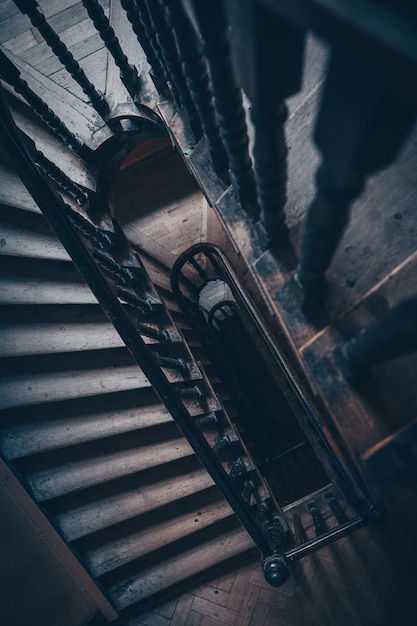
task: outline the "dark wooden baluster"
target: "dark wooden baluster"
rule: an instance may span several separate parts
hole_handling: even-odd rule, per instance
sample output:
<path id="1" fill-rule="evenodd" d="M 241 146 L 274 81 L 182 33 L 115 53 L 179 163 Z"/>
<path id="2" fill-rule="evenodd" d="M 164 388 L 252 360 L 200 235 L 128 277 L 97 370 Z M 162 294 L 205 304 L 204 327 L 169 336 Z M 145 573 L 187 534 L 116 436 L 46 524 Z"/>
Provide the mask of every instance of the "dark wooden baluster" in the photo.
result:
<path id="1" fill-rule="evenodd" d="M 37 149 L 35 142 L 21 130 L 17 129 L 18 134 L 24 144 L 34 163 L 52 180 L 64 191 L 74 198 L 78 205 L 87 209 L 89 204 L 88 192 L 71 179 L 54 163 L 47 158 L 41 151 Z"/>
<path id="2" fill-rule="evenodd" d="M 324 159 L 317 173 L 317 193 L 308 210 L 301 249 L 301 255 L 298 279 L 304 291 L 303 312 L 313 319 L 323 310 L 326 288 L 325 273 L 331 262 L 348 221 L 350 207 L 354 199 L 360 194 L 367 176 L 387 165 L 395 158 L 416 117 L 417 106 L 411 77 L 404 76 L 403 84 L 397 84 L 396 89 L 384 84 L 382 75 L 371 75 L 360 59 L 354 56 L 354 52 L 348 57 L 335 50 L 332 56 L 315 132 L 315 139 Z"/>
<path id="3" fill-rule="evenodd" d="M 172 82 L 175 86 L 179 97 L 180 102 L 183 106 L 196 140 L 201 139 L 202 133 L 201 122 L 186 82 L 173 33 L 167 22 L 164 9 L 159 0 L 145 0 L 153 28 L 156 34 L 156 39 L 161 51 L 162 58 L 165 66 L 168 70 Z"/>
<path id="4" fill-rule="evenodd" d="M 189 2 L 203 40 L 203 51 L 208 61 L 214 98 L 221 132 L 228 158 L 231 178 L 236 197 L 246 212 L 256 220 L 259 216 L 259 211 L 254 174 L 248 148 L 249 142 L 246 125 L 245 113 L 243 106 L 241 91 L 232 68 L 229 40 L 229 31 L 222 0 L 190 0 Z"/>
<path id="5" fill-rule="evenodd" d="M 227 0 L 231 22 L 233 50 L 240 83 L 252 104 L 251 117 L 255 130 L 254 160 L 256 180 L 261 211 L 261 221 L 266 231 L 269 245 L 282 244 L 288 241 L 288 230 L 286 226 L 284 209 L 286 202 L 287 170 L 287 150 L 284 130 L 284 126 L 287 116 L 287 109 L 284 100 L 298 91 L 301 87 L 302 65 L 305 37 L 304 32 L 285 21 L 260 5 L 247 0 Z"/>
<path id="6" fill-rule="evenodd" d="M 15 91 L 23 97 L 32 109 L 66 145 L 70 147 L 82 158 L 87 162 L 91 156 L 91 151 L 86 145 L 81 143 L 52 110 L 28 85 L 26 81 L 21 78 L 19 70 L 0 49 L 0 76 L 4 81 L 12 86 Z"/>
<path id="7" fill-rule="evenodd" d="M 352 380 L 357 380 L 367 375 L 370 368 L 377 364 L 417 350 L 417 296 L 401 302 L 383 317 L 372 324 L 358 335 L 336 350 L 336 355 L 341 365 L 342 371 L 346 378 Z"/>
<path id="8" fill-rule="evenodd" d="M 262 564 L 265 577 L 268 583 L 276 587 L 280 586 L 288 579 L 290 572 L 284 553 L 284 546 L 286 538 L 286 534 L 283 528 L 280 520 L 277 514 L 271 511 L 271 501 L 269 498 L 262 500 L 258 506 L 257 518 L 273 549 L 274 554 L 263 560 Z"/>
<path id="9" fill-rule="evenodd" d="M 197 35 L 181 3 L 176 0 L 165 0 L 168 20 L 172 27 L 179 52 L 186 80 L 193 99 L 201 120 L 209 151 L 215 170 L 219 175 L 224 176 L 228 169 L 228 161 L 226 152 L 221 138 L 218 120 L 215 111 L 207 65 L 202 54 Z"/>
<path id="10" fill-rule="evenodd" d="M 136 5 L 138 13 L 139 19 L 142 24 L 155 56 L 158 60 L 159 64 L 163 71 L 165 80 L 169 86 L 169 89 L 174 100 L 177 105 L 180 106 L 180 97 L 177 89 L 173 81 L 168 68 L 164 64 L 162 56 L 162 53 L 156 38 L 156 34 L 147 8 L 143 1 Z"/>
<path id="11" fill-rule="evenodd" d="M 314 501 L 309 502 L 307 506 L 308 510 L 310 513 L 314 524 L 316 535 L 317 536 L 321 535 L 325 533 L 327 529 L 323 518 L 320 510 L 318 506 L 316 501 L 312 500 Z"/>
<path id="12" fill-rule="evenodd" d="M 145 27 L 140 18 L 138 8 L 136 5 L 135 0 L 121 0 L 121 6 L 125 9 L 127 17 L 132 26 L 133 30 L 136 35 L 138 42 L 145 53 L 148 62 L 151 67 L 150 75 L 159 93 L 166 93 L 167 87 L 167 83 L 162 65 L 153 47 Z"/>
<path id="13" fill-rule="evenodd" d="M 328 492 L 330 493 L 325 494 L 325 498 L 328 503 L 330 508 L 335 516 L 340 525 L 348 522 L 348 518 L 346 514 L 342 509 L 337 499 L 332 492 Z"/>
<path id="14" fill-rule="evenodd" d="M 117 66 L 120 70 L 120 78 L 133 100 L 137 98 L 139 89 L 140 81 L 136 67 L 130 64 L 127 57 L 121 48 L 119 41 L 104 12 L 97 0 L 81 0 L 94 24 L 100 36 L 113 58 Z"/>
<path id="15" fill-rule="evenodd" d="M 22 13 L 27 14 L 32 23 L 39 31 L 47 44 L 58 58 L 72 77 L 80 86 L 89 99 L 92 105 L 102 118 L 106 119 L 110 109 L 102 93 L 100 93 L 88 79 L 84 71 L 63 42 L 47 22 L 45 17 L 39 9 L 36 0 L 14 0 L 19 9 Z"/>

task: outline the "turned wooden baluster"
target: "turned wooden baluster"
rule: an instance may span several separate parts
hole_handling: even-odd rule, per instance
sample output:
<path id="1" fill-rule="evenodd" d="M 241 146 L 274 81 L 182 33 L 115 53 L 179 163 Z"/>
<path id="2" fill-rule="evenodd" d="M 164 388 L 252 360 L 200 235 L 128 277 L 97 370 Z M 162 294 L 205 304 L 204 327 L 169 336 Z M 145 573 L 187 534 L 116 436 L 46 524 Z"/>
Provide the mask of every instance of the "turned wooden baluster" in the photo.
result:
<path id="1" fill-rule="evenodd" d="M 261 208 L 261 222 L 266 231 L 269 245 L 279 245 L 288 241 L 288 229 L 285 223 L 285 213 L 287 178 L 287 150 L 284 129 L 284 124 L 287 118 L 287 109 L 284 100 L 298 91 L 301 86 L 302 66 L 305 36 L 303 31 L 297 28 L 251 0 L 226 0 L 231 22 L 232 48 L 240 83 L 252 104 L 251 117 L 255 131 L 254 162 L 258 196 Z"/>
<path id="2" fill-rule="evenodd" d="M 140 81 L 136 67 L 130 64 L 127 57 L 121 48 L 119 41 L 106 15 L 97 0 L 82 0 L 82 3 L 104 43 L 112 56 L 117 66 L 120 70 L 120 78 L 133 100 L 137 98 L 139 89 Z"/>
<path id="3" fill-rule="evenodd" d="M 167 87 L 167 83 L 162 65 L 153 47 L 145 27 L 140 18 L 138 8 L 134 0 L 121 0 L 121 6 L 125 9 L 127 17 L 132 26 L 133 30 L 136 35 L 138 42 L 145 53 L 148 62 L 151 67 L 150 75 L 159 93 L 165 92 Z"/>
<path id="4" fill-rule="evenodd" d="M 158 60 L 160 67 L 162 68 L 165 80 L 169 86 L 170 91 L 175 102 L 179 107 L 180 103 L 180 97 L 170 74 L 169 70 L 164 64 L 160 47 L 157 41 L 156 36 L 150 16 L 146 6 L 144 2 L 140 2 L 136 7 L 140 21 L 143 26 L 147 38 L 150 43 L 152 49 L 155 56 Z"/>
<path id="5" fill-rule="evenodd" d="M 75 136 L 49 107 L 28 85 L 26 81 L 21 78 L 19 70 L 0 49 L 0 78 L 12 86 L 15 91 L 23 97 L 32 109 L 66 145 L 70 147 L 82 158 L 87 162 L 91 155 L 91 150 L 84 144 L 79 141 Z"/>
<path id="6" fill-rule="evenodd" d="M 39 31 L 47 44 L 58 58 L 72 77 L 80 86 L 89 99 L 93 107 L 104 120 L 109 113 L 110 108 L 102 93 L 97 90 L 87 77 L 79 64 L 57 34 L 47 22 L 45 17 L 39 9 L 36 0 L 14 0 L 16 5 L 22 13 L 27 14 L 32 23 Z"/>
<path id="7" fill-rule="evenodd" d="M 376 321 L 358 335 L 339 347 L 335 353 L 344 375 L 349 380 L 358 380 L 367 375 L 370 368 L 375 365 L 417 350 L 417 295 L 400 303 L 380 319 Z"/>
<path id="8" fill-rule="evenodd" d="M 165 0 L 168 20 L 172 27 L 180 55 L 185 76 L 191 94 L 200 117 L 213 165 L 217 173 L 222 176 L 228 171 L 228 161 L 226 152 L 221 138 L 218 120 L 215 112 L 208 71 L 196 33 L 181 3 L 176 0 Z"/>
<path id="9" fill-rule="evenodd" d="M 230 175 L 236 197 L 246 212 L 256 220 L 259 216 L 259 211 L 254 174 L 248 148 L 249 143 L 240 87 L 237 83 L 231 60 L 231 52 L 229 42 L 229 30 L 222 0 L 188 0 L 189 9 L 198 25 L 203 41 L 203 51 L 206 57 L 210 72 L 214 99 L 222 137 L 229 161 Z"/>
<path id="10" fill-rule="evenodd" d="M 182 68 L 174 36 L 172 30 L 168 24 L 165 15 L 165 11 L 159 0 L 144 0 L 156 35 L 156 40 L 159 45 L 164 65 L 168 70 L 171 81 L 175 86 L 180 102 L 183 106 L 193 132 L 194 137 L 197 141 L 201 138 L 202 134 L 201 122 L 187 84 Z"/>
<path id="11" fill-rule="evenodd" d="M 410 76 L 394 88 L 383 83 L 383 76 L 372 75 L 366 68 L 360 58 L 355 58 L 353 50 L 348 56 L 336 50 L 332 56 L 315 131 L 315 140 L 321 152 L 323 160 L 316 177 L 317 188 L 316 195 L 309 208 L 304 229 L 298 278 L 304 293 L 303 312 L 313 320 L 323 311 L 326 289 L 325 273 L 331 262 L 348 221 L 350 207 L 353 201 L 361 193 L 367 176 L 390 163 L 396 156 L 416 117 L 417 104 L 412 95 L 412 81 Z"/>

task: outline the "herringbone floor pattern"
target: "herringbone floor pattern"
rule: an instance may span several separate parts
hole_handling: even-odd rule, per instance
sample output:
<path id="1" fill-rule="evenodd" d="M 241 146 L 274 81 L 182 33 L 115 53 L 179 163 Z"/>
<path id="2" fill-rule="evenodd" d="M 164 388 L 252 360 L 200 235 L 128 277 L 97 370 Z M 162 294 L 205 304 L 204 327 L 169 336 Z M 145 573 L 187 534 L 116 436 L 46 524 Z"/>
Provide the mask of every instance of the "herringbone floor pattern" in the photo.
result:
<path id="1" fill-rule="evenodd" d="M 394 550 L 381 552 L 381 544 L 385 545 L 387 529 L 365 529 L 300 561 L 294 568 L 292 576 L 282 588 L 274 589 L 266 583 L 257 562 L 234 571 L 184 594 L 137 618 L 132 626 L 221 626 L 225 624 L 232 626 L 389 626 L 396 624 L 403 626 L 414 624 L 416 604 L 413 594 L 415 583 L 406 572 L 397 565 Z"/>

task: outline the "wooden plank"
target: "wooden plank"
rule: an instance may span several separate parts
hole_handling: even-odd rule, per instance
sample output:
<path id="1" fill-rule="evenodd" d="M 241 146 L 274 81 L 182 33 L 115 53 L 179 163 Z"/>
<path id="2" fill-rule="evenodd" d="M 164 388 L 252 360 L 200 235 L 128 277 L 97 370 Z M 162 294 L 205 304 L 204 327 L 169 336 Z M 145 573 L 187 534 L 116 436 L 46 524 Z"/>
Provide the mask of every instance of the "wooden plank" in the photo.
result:
<path id="1" fill-rule="evenodd" d="M 27 134 L 35 142 L 36 148 L 42 152 L 45 156 L 62 170 L 71 180 L 87 189 L 94 191 L 96 190 L 96 179 L 83 160 L 76 155 L 74 151 L 64 145 L 62 141 L 49 130 L 36 116 L 31 114 L 28 117 L 28 110 L 26 105 L 9 96 L 8 100 L 15 121 L 21 130 Z"/>
<path id="2" fill-rule="evenodd" d="M 14 226 L 0 224 L 1 255 L 5 255 L 26 257 L 52 260 L 69 261 L 71 260 L 65 249 L 56 237 L 31 232 L 23 230 Z"/>
<path id="3" fill-rule="evenodd" d="M 122 491 L 112 496 L 103 498 L 96 498 L 93 502 L 78 506 L 66 512 L 56 515 L 62 532 L 68 542 L 102 529 L 151 511 L 177 500 L 190 496 L 213 485 L 213 481 L 206 471 L 201 469 L 182 476 L 164 476 L 159 481 L 144 485 L 139 482 L 133 489 Z"/>
<path id="4" fill-rule="evenodd" d="M 18 35 L 23 33 L 31 28 L 31 23 L 29 19 L 26 15 L 22 15 L 18 10 L 0 23 L 0 44 L 3 44 Z"/>
<path id="5" fill-rule="evenodd" d="M 8 304 L 31 305 L 38 304 L 43 305 L 50 304 L 54 305 L 65 304 L 97 304 L 97 300 L 87 285 L 76 283 L 71 283 L 62 281 L 42 280 L 35 281 L 30 279 L 16 277 L 8 278 L 0 278 L 0 304 Z"/>
<path id="6" fill-rule="evenodd" d="M 101 484 L 160 465 L 193 455 L 194 453 L 187 441 L 183 437 L 165 442 L 119 451 L 115 450 L 99 456 L 72 462 L 52 468 L 28 474 L 27 479 L 37 501 L 43 501 Z"/>
<path id="7" fill-rule="evenodd" d="M 119 617 L 117 613 L 90 576 L 82 566 L 50 523 L 7 467 L 3 460 L 0 459 L 0 479 L 7 489 L 22 511 L 23 515 L 27 516 L 36 529 L 42 536 L 60 561 L 64 567 L 77 582 L 83 590 L 91 599 L 107 620 L 113 621 Z"/>
<path id="8" fill-rule="evenodd" d="M 221 563 L 226 560 L 248 552 L 253 548 L 253 544 L 246 531 L 239 529 L 206 543 L 202 546 L 186 552 L 178 557 L 169 559 L 161 566 L 155 567 L 143 572 L 137 577 L 132 578 L 111 589 L 112 599 L 119 610 L 136 602 L 142 601 L 147 597 L 193 576 L 207 568 Z M 234 612 L 230 611 L 229 616 Z"/>
<path id="9" fill-rule="evenodd" d="M 101 48 L 94 52 L 90 52 L 87 57 L 82 58 L 82 67 L 86 74 L 91 80 L 97 90 L 104 94 L 105 93 L 107 64 L 107 57 Z M 87 103 L 89 102 L 88 96 L 83 91 L 79 85 L 72 78 L 65 69 L 59 69 L 50 75 L 50 78 L 62 87 L 66 89 L 76 97 Z"/>
<path id="10" fill-rule="evenodd" d="M 234 514 L 229 505 L 223 500 L 216 499 L 215 504 L 210 504 L 212 498 L 208 498 L 208 505 L 199 503 L 200 510 L 196 511 L 196 504 L 194 498 L 186 502 L 178 510 L 179 515 L 167 520 L 160 519 L 151 526 L 125 536 L 121 539 L 107 543 L 103 546 L 88 552 L 85 559 L 89 569 L 96 577 L 111 571 L 158 549 L 167 548 L 169 544 L 186 537 L 190 537 L 194 533 L 204 528 L 208 528 L 212 525 Z"/>
<path id="11" fill-rule="evenodd" d="M 390 526 L 401 548 L 403 558 L 407 560 L 416 575 L 415 555 L 417 550 L 417 541 L 415 531 L 415 527 L 417 516 L 417 491 L 415 477 L 417 442 L 417 420 L 415 419 L 412 423 L 378 443 L 363 455 L 362 461 L 367 473 L 372 479 L 388 510 Z"/>
<path id="12" fill-rule="evenodd" d="M 40 210 L 17 174 L 12 170 L 3 164 L 0 164 L 0 204 L 24 209 L 33 212 L 40 213 Z M 0 209 L 0 216 L 1 214 L 1 207 Z"/>
<path id="13" fill-rule="evenodd" d="M 3 358 L 9 356 L 26 356 L 30 355 L 75 352 L 123 347 L 124 343 L 114 328 L 110 323 L 103 323 L 99 324 L 82 322 L 78 324 L 27 324 L 5 325 L 0 328 L 0 352 Z"/>
<path id="14" fill-rule="evenodd" d="M 52 372 L 45 374 L 22 375 L 13 377 L 3 377 L 0 383 L 0 396 L 2 400 L 1 409 L 51 402 L 65 401 L 70 399 L 133 389 L 139 389 L 150 386 L 149 381 L 138 367 L 134 366 L 103 369 L 81 370 L 70 372 Z"/>
<path id="15" fill-rule="evenodd" d="M 356 459 L 369 448 L 414 417 L 417 406 L 417 392 L 413 381 L 416 375 L 416 360 L 412 355 L 378 367 L 368 381 L 351 386 L 344 380 L 333 354 L 334 349 L 348 337 L 370 324 L 383 314 L 386 309 L 393 306 L 406 295 L 413 291 L 413 284 L 417 263 L 417 251 L 400 266 L 386 276 L 384 280 L 371 290 L 359 304 L 338 321 L 337 327 L 329 327 L 302 348 L 302 355 L 310 371 L 310 377 L 326 405 L 344 441 Z"/>
<path id="16" fill-rule="evenodd" d="M 7 459 L 15 459 L 94 441 L 167 424 L 172 422 L 172 418 L 165 407 L 161 404 L 142 406 L 127 409 L 121 409 L 105 412 L 51 420 L 32 424 L 10 426 L 0 432 L 0 444 L 3 455 Z"/>
<path id="17" fill-rule="evenodd" d="M 141 251 L 150 256 L 156 261 L 169 269 L 171 269 L 176 259 L 176 256 L 156 240 L 146 235 L 137 225 L 131 224 L 124 227 L 124 231 L 126 236 L 132 244 L 138 248 L 139 256 Z"/>
<path id="18" fill-rule="evenodd" d="M 95 111 L 88 105 L 73 96 L 67 91 L 22 60 L 9 52 L 8 56 L 19 69 L 22 73 L 22 77 L 26 80 L 35 93 L 41 97 L 62 120 L 70 130 L 88 146 L 94 147 L 92 142 L 91 133 L 103 127 L 104 123 Z"/>
<path id="19" fill-rule="evenodd" d="M 109 20 L 111 25 L 115 32 L 124 53 L 128 58 L 129 62 L 137 67 L 139 75 L 142 69 L 145 57 L 143 52 L 139 46 L 137 39 L 127 18 L 126 13 L 121 6 L 120 2 L 112 2 L 110 8 L 110 15 Z M 131 103 L 132 99 L 120 78 L 120 70 L 116 65 L 112 56 L 108 54 L 107 72 L 106 81 L 106 95 L 109 100 L 112 109 L 123 103 Z"/>

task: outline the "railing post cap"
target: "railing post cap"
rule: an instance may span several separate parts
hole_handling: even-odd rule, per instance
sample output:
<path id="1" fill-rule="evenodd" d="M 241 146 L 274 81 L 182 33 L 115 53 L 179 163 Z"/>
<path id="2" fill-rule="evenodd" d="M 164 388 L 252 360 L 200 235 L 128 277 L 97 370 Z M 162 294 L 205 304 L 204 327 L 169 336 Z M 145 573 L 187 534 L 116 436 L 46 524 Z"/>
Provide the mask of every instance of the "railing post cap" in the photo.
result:
<path id="1" fill-rule="evenodd" d="M 287 561 L 284 555 L 274 554 L 262 560 L 262 566 L 265 579 L 271 586 L 278 587 L 282 585 L 290 577 L 290 572 Z"/>

